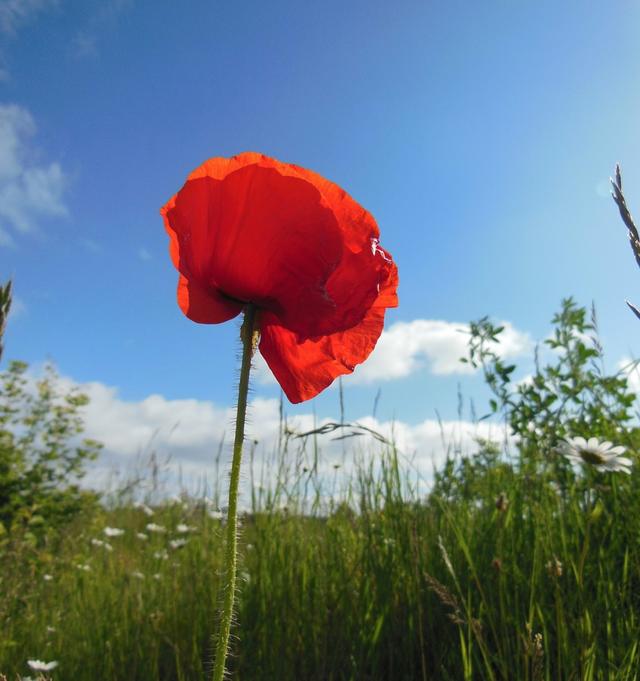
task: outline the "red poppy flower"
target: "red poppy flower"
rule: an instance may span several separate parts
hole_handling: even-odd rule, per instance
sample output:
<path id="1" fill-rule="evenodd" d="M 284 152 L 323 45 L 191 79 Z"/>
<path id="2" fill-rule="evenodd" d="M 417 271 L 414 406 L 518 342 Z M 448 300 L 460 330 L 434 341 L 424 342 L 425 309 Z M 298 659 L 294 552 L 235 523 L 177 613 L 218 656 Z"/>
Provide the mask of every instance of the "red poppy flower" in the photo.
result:
<path id="1" fill-rule="evenodd" d="M 379 231 L 374 218 L 337 185 L 306 169 L 254 153 L 244 153 L 231 158 L 211 158 L 190 174 L 184 186 L 161 210 L 170 240 L 170 255 L 179 272 L 178 303 L 186 317 L 200 323 L 221 323 L 238 315 L 249 301 L 259 308 L 260 343 L 259 349 L 291 403 L 297 403 L 314 397 L 340 375 L 349 373 L 371 353 L 383 329 L 385 308 L 397 306 L 397 269 L 389 254 L 378 243 Z"/>

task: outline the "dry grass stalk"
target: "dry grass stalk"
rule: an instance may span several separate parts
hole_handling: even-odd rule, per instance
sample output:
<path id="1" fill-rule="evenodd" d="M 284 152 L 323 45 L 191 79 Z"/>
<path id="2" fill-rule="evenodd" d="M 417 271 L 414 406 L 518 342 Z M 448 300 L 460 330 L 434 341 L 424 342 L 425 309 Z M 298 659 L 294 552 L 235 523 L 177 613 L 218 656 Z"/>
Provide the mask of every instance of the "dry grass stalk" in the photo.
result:
<path id="1" fill-rule="evenodd" d="M 628 208 L 622 187 L 621 169 L 619 164 L 616 164 L 615 175 L 615 179 L 611 178 L 611 183 L 613 188 L 612 195 L 614 200 L 618 207 L 622 219 L 628 230 L 629 239 L 633 254 L 639 267 L 640 267 L 640 234 L 639 234 L 632 216 Z M 640 318 L 640 310 L 628 301 L 626 301 L 628 305 L 638 318 Z"/>
<path id="2" fill-rule="evenodd" d="M 456 597 L 440 582 L 434 577 L 424 571 L 424 578 L 427 583 L 428 587 L 438 598 L 443 604 L 453 610 L 446 616 L 454 623 L 458 625 L 464 625 L 468 624 L 472 629 L 475 635 L 480 639 L 482 635 L 482 626 L 479 620 L 472 618 L 467 619 Z"/>
<path id="3" fill-rule="evenodd" d="M 6 327 L 7 320 L 9 315 L 12 300 L 11 291 L 12 283 L 10 279 L 5 286 L 0 286 L 0 359 L 2 358 L 3 348 L 3 343 L 2 341 Z M 0 681 L 3 681 L 1 676 Z"/>

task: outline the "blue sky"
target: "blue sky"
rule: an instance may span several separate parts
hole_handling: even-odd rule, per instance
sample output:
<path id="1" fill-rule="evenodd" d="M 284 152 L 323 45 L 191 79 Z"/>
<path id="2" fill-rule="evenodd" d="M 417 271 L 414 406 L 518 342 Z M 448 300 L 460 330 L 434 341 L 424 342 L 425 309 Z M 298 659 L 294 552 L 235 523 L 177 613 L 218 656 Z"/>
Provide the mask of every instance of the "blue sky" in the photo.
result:
<path id="1" fill-rule="evenodd" d="M 561 299 L 571 294 L 582 304 L 596 303 L 610 366 L 637 351 L 640 326 L 623 303 L 626 297 L 640 303 L 640 277 L 606 183 L 616 161 L 622 162 L 628 201 L 640 211 L 640 7 L 634 2 L 525 1 L 451 2 L 139 2 L 123 0 L 0 0 L 0 275 L 14 278 L 17 301 L 6 341 L 6 358 L 20 358 L 37 365 L 49 357 L 63 375 L 78 383 L 109 387 L 110 395 L 134 410 L 152 395 L 161 396 L 169 415 L 178 401 L 223 410 L 234 404 L 238 325 L 199 326 L 184 318 L 175 304 L 176 274 L 170 262 L 159 208 L 181 186 L 188 172 L 207 158 L 253 150 L 310 168 L 343 186 L 379 220 L 383 246 L 393 254 L 400 271 L 400 308 L 388 312 L 386 344 L 372 367 L 343 380 L 348 418 L 369 415 L 378 388 L 382 390 L 377 417 L 417 426 L 439 413 L 446 419 L 456 419 L 456 390 L 482 401 L 480 378 L 459 373 L 452 359 L 460 326 L 485 314 L 512 324 L 511 354 L 526 366 L 531 342 L 545 337 Z M 338 393 L 330 389 L 310 404 L 287 408 L 293 414 L 336 417 Z M 280 394 L 260 369 L 253 395 L 269 402 Z"/>

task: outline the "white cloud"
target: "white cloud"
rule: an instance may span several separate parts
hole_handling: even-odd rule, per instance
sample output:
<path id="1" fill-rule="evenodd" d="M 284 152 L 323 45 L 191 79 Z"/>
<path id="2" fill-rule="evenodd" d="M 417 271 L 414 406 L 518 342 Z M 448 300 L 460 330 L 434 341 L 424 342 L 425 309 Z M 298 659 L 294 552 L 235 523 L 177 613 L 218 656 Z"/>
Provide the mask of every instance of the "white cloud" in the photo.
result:
<path id="1" fill-rule="evenodd" d="M 636 364 L 636 360 L 633 360 L 628 357 L 624 357 L 618 362 L 617 367 L 627 378 L 629 389 L 633 392 L 640 394 L 640 366 Z"/>
<path id="2" fill-rule="evenodd" d="M 217 451 L 223 451 L 219 483 L 225 490 L 233 435 L 234 409 L 195 399 L 169 399 L 156 394 L 139 401 L 122 400 L 116 388 L 92 381 L 78 386 L 91 399 L 84 411 L 85 435 L 103 442 L 106 447 L 98 462 L 93 464 L 87 480 L 92 485 L 104 485 L 115 470 L 119 473 L 134 472 L 140 464 L 140 454 L 155 452 L 157 460 L 167 462 L 164 467 L 169 492 L 176 492 L 179 478 L 191 492 L 204 477 L 211 483 L 215 473 L 214 463 Z M 356 422 L 395 442 L 401 453 L 409 474 L 421 476 L 424 485 L 431 479 L 434 467 L 442 464 L 447 453 L 468 454 L 475 452 L 474 438 L 479 437 L 500 441 L 505 437 L 502 427 L 494 424 L 426 419 L 418 424 L 384 421 L 365 415 Z M 258 479 L 262 473 L 268 486 L 283 463 L 277 464 L 278 441 L 281 436 L 280 405 L 278 400 L 256 398 L 249 405 L 246 437 L 248 442 L 256 441 L 254 472 Z M 340 441 L 333 439 L 345 431 L 318 437 L 320 477 L 333 482 L 333 464 L 342 463 L 344 472 L 349 473 L 357 457 L 379 465 L 382 445 L 368 434 Z M 291 436 L 284 466 L 293 466 L 304 459 L 309 467 L 314 456 L 311 442 Z M 287 418 L 287 429 L 300 435 L 330 421 L 318 419 L 310 412 Z M 249 457 L 245 456 L 243 467 L 243 487 L 246 496 L 249 477 Z M 67 390 L 75 385 L 71 379 L 61 377 L 61 387 Z M 152 476 L 147 469 L 145 476 L 148 481 Z"/>
<path id="3" fill-rule="evenodd" d="M 140 259 L 144 261 L 148 261 L 152 259 L 152 255 L 151 254 L 148 250 L 144 248 L 140 248 L 138 252 L 138 255 Z"/>
<path id="4" fill-rule="evenodd" d="M 435 375 L 468 374 L 474 371 L 470 365 L 460 362 L 460 358 L 468 354 L 469 328 L 468 324 L 435 320 L 418 319 L 410 322 L 397 322 L 383 332 L 372 354 L 365 363 L 357 367 L 354 373 L 354 382 L 369 383 L 402 378 L 426 367 Z M 501 342 L 494 348 L 502 358 L 510 358 L 522 355 L 532 351 L 533 343 L 528 334 L 518 331 L 510 322 L 503 322 L 504 330 L 501 336 Z"/>
<path id="5" fill-rule="evenodd" d="M 16 105 L 0 105 L 0 245 L 13 243 L 13 232 L 26 233 L 35 231 L 38 219 L 66 215 L 67 209 L 63 200 L 63 195 L 67 182 L 66 177 L 58 163 L 54 162 L 47 165 L 40 165 L 33 161 L 30 140 L 36 133 L 36 126 L 32 116 L 26 109 Z"/>

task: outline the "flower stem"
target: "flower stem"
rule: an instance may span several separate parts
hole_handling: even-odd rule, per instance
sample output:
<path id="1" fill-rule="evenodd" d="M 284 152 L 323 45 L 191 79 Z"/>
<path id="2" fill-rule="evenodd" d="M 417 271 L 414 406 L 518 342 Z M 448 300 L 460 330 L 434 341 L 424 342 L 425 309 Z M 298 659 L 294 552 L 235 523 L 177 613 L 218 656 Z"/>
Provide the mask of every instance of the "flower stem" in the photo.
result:
<path id="1" fill-rule="evenodd" d="M 234 444 L 229 489 L 227 526 L 224 562 L 225 570 L 223 584 L 223 609 L 216 648 L 213 681 L 223 681 L 233 612 L 237 567 L 237 508 L 241 458 L 244 436 L 249 378 L 252 357 L 256 347 L 259 335 L 256 325 L 256 307 L 249 303 L 244 309 L 244 318 L 240 333 L 243 346 L 238 395 Z"/>

